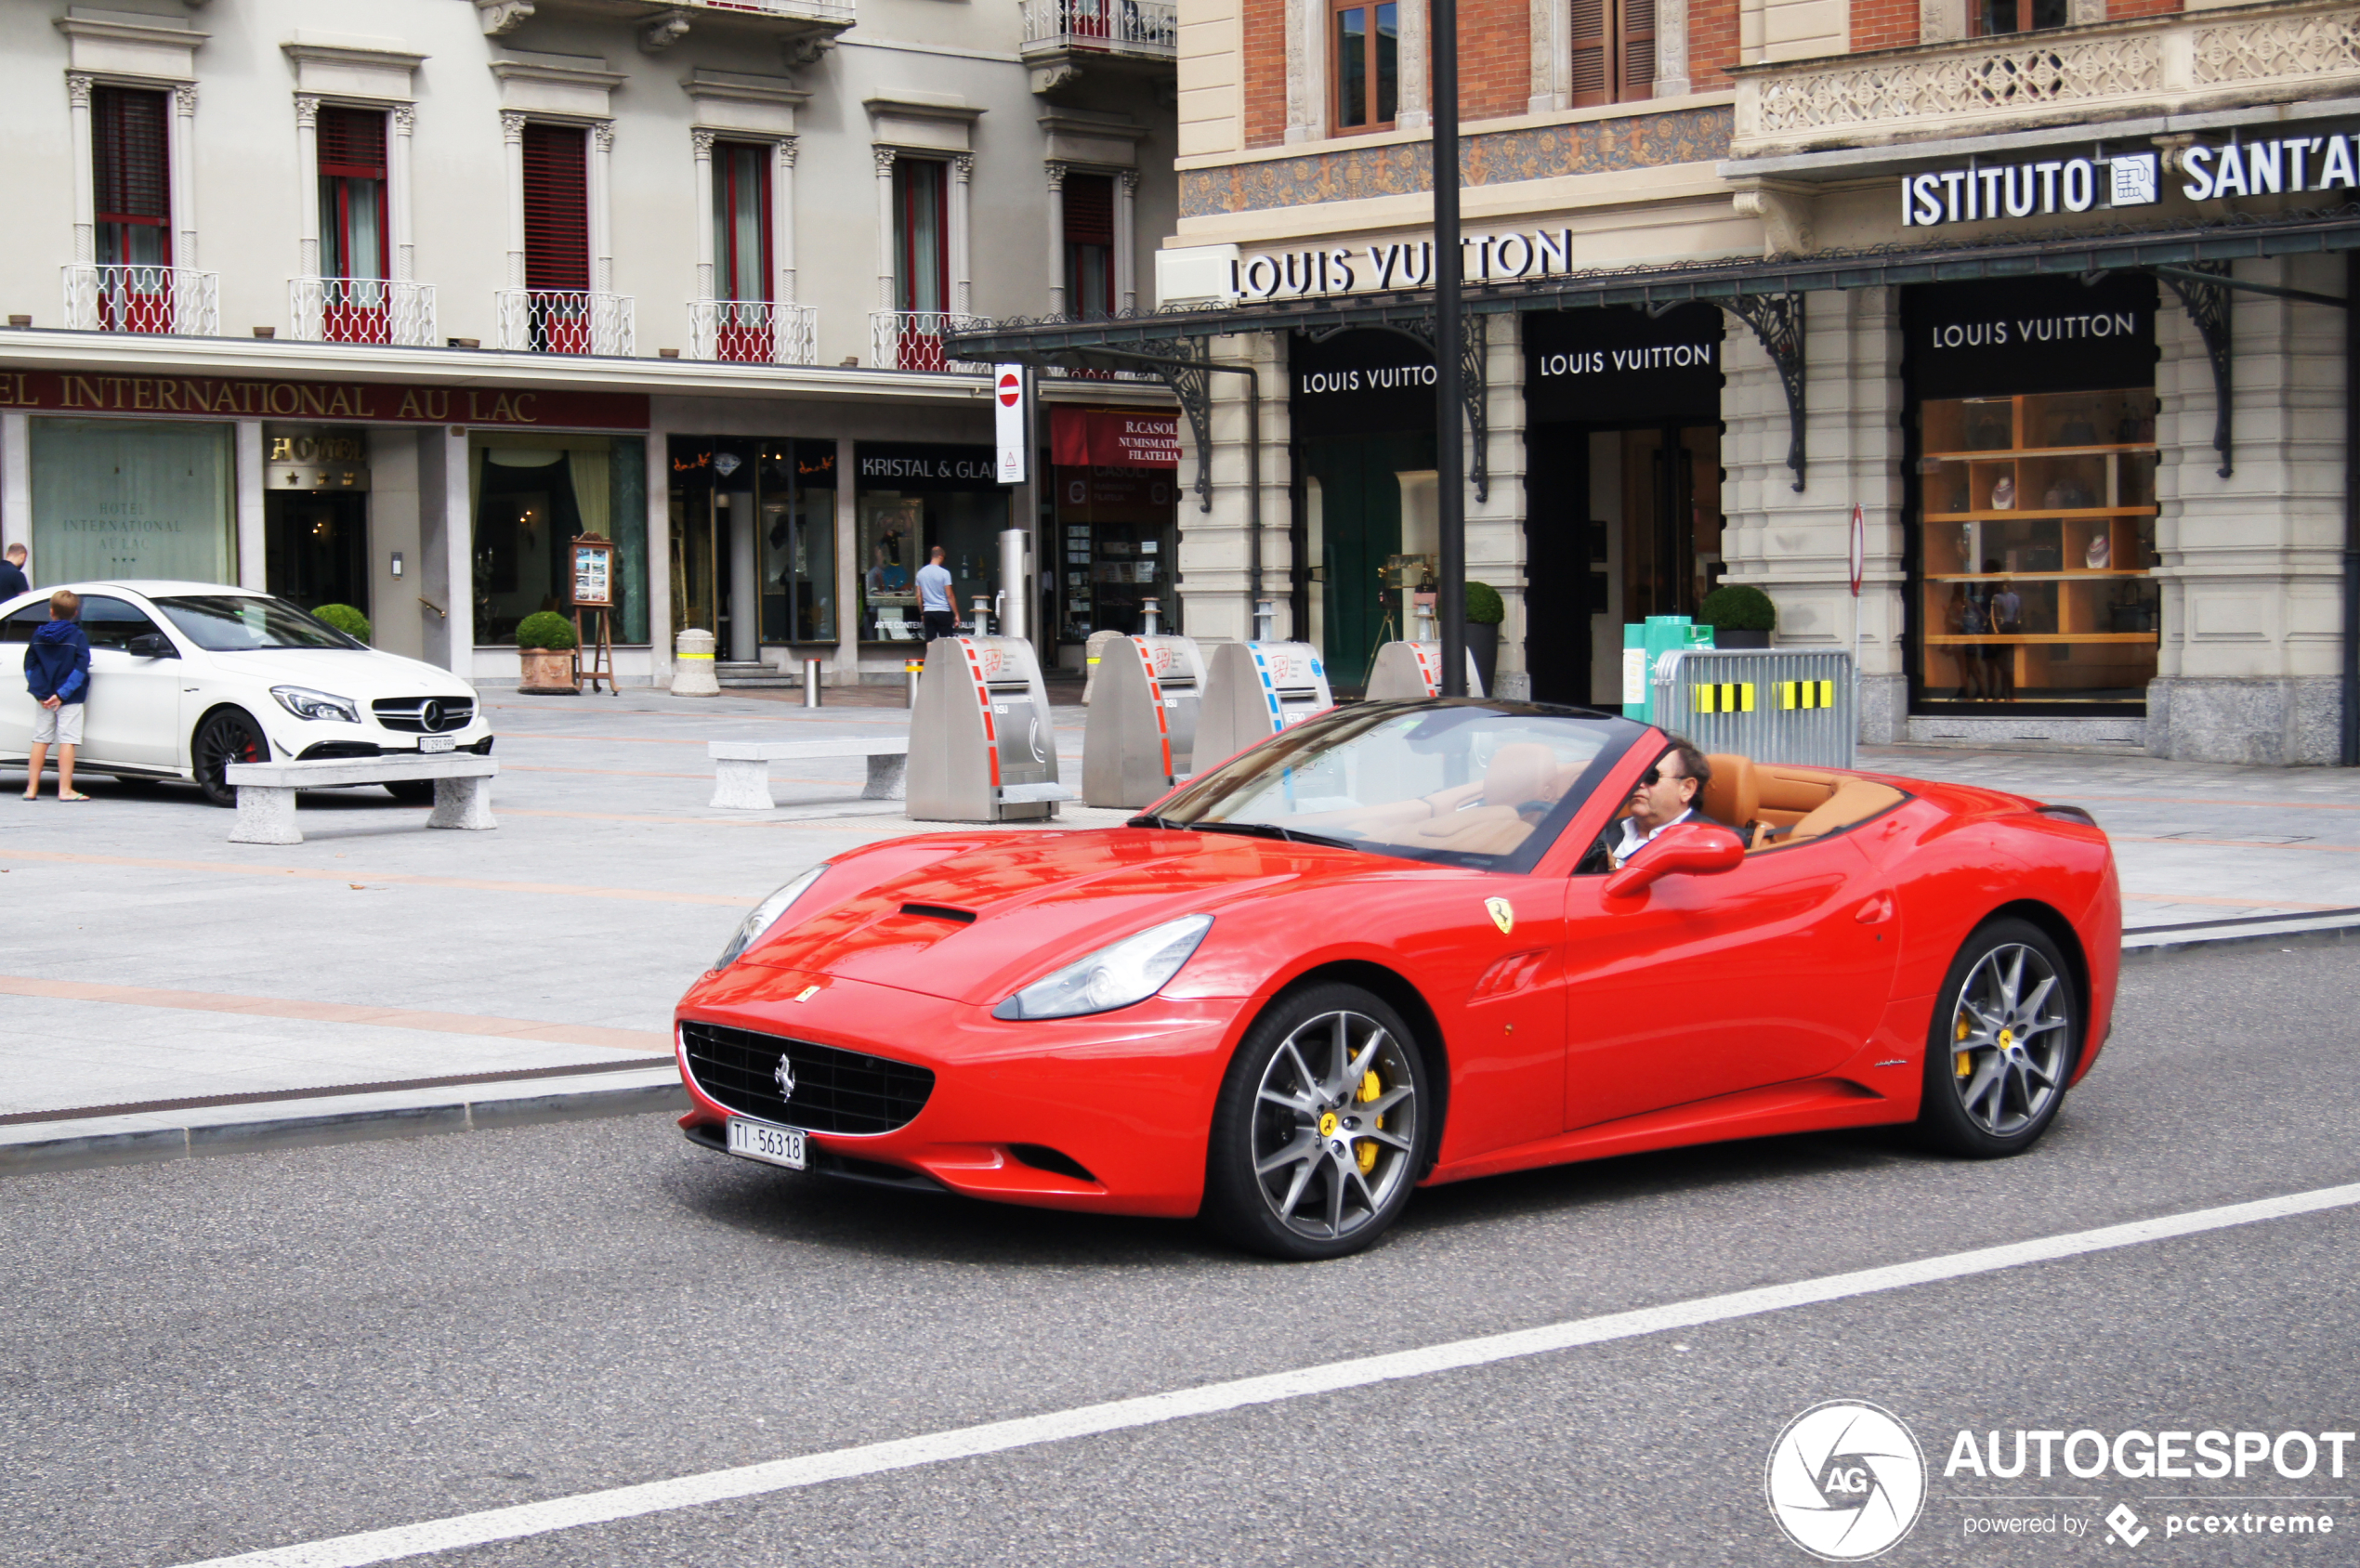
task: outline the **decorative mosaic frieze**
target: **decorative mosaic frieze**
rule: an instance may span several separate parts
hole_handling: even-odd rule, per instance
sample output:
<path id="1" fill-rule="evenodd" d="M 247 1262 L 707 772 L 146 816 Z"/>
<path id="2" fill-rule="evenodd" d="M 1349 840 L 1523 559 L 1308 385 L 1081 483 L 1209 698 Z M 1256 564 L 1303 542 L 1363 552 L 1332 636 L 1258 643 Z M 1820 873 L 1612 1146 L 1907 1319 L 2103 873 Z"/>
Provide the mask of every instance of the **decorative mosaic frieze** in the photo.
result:
<path id="1" fill-rule="evenodd" d="M 1734 114 L 1725 105 L 1465 136 L 1462 148 L 1462 183 L 1471 188 L 1560 176 L 1717 161 L 1728 154 Z M 1298 156 L 1181 173 L 1181 216 L 1197 217 L 1429 191 L 1433 166 L 1429 142 L 1344 148 Z"/>

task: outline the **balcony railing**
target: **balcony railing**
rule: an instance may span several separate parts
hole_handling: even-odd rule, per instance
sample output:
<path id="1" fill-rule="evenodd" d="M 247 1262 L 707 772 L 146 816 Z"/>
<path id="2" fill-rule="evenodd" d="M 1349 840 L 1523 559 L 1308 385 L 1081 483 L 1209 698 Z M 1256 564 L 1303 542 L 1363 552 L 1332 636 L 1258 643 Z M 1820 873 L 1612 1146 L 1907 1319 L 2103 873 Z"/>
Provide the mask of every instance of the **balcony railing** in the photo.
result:
<path id="1" fill-rule="evenodd" d="M 980 330 L 989 324 L 980 319 L 949 312 L 930 311 L 872 311 L 872 366 L 884 369 L 982 373 L 989 368 L 983 364 L 946 359 L 942 341 L 945 332 Z"/>
<path id="2" fill-rule="evenodd" d="M 1037 54 L 1053 50 L 1075 50 L 1168 59 L 1176 59 L 1177 6 L 1166 0 L 1021 0 L 1024 52 Z"/>
<path id="3" fill-rule="evenodd" d="M 68 329 L 212 336 L 218 335 L 218 274 L 164 266 L 69 264 L 63 268 L 64 316 Z"/>
<path id="4" fill-rule="evenodd" d="M 510 289 L 494 294 L 502 349 L 578 355 L 629 356 L 635 352 L 635 301 L 632 297 L 589 291 Z"/>
<path id="5" fill-rule="evenodd" d="M 2265 97 L 2328 98 L 2360 91 L 2360 9 L 2349 4 L 2294 6 L 2262 15 L 2203 11 L 1934 44 L 1855 57 L 1829 57 L 1739 69 L 1733 151 L 1737 156 L 1983 132 L 2052 123 L 2075 124 L 2130 112 L 2171 111 L 2251 102 Z"/>
<path id="6" fill-rule="evenodd" d="M 812 307 L 763 301 L 701 300 L 688 302 L 691 359 L 742 363 L 812 364 L 817 362 L 817 310 Z"/>
<path id="7" fill-rule="evenodd" d="M 290 281 L 290 310 L 293 338 L 301 341 L 412 346 L 434 346 L 438 341 L 435 293 L 431 286 L 405 281 L 339 278 L 296 278 Z"/>

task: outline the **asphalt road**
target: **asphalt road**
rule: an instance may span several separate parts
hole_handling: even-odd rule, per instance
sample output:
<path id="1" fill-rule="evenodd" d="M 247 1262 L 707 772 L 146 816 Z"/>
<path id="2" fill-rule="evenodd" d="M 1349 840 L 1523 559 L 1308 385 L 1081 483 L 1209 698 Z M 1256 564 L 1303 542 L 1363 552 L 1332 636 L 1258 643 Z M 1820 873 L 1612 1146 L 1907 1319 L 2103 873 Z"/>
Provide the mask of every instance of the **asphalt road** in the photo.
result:
<path id="1" fill-rule="evenodd" d="M 1886 1134 L 1773 1140 L 1494 1180 L 1423 1193 L 1386 1246 L 1340 1264 L 1289 1268 L 1227 1253 L 1187 1224 L 1094 1220 L 867 1192 L 731 1161 L 691 1147 L 656 1117 L 12 1178 L 0 1190 L 0 1563 L 157 1567 L 1818 1276 L 2360 1181 L 2360 947 L 2191 956 L 2131 970 L 2115 1042 L 2043 1145 L 2023 1160 L 1976 1166 L 1921 1156 Z M 1764 1506 L 1763 1465 L 1787 1421 L 1831 1397 L 1874 1400 L 1910 1427 L 1933 1468 L 1922 1518 L 1885 1562 L 2349 1562 L 2360 1559 L 2360 1444 L 2342 1476 L 2203 1481 L 1945 1476 L 1958 1430 L 2351 1431 L 2360 1421 L 2360 1210 L 2345 1208 L 1112 1433 L 587 1526 L 416 1559 L 440 1565 L 922 1563 L 1805 1563 Z M 2172 1510 L 2330 1515 L 2330 1536 L 2166 1536 Z M 2060 1534 L 1966 1536 L 1968 1519 L 2052 1519 Z M 2142 1516 L 2140 1547 L 2110 1545 L 2102 1515 L 2124 1502 Z"/>

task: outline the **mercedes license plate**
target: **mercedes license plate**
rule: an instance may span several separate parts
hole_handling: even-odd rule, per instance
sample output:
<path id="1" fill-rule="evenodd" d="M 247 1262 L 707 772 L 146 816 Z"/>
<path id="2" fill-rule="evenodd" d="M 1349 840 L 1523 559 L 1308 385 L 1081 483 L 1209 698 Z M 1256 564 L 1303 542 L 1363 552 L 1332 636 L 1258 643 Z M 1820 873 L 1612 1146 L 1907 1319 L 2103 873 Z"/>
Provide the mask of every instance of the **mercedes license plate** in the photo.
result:
<path id="1" fill-rule="evenodd" d="M 457 743 L 455 738 L 447 736 L 422 736 L 418 744 L 418 751 L 423 754 L 445 753 L 454 751 Z"/>
<path id="2" fill-rule="evenodd" d="M 732 1154 L 798 1170 L 806 1169 L 806 1134 L 802 1130 L 779 1126 L 742 1117 L 730 1117 L 727 1124 L 727 1151 Z"/>

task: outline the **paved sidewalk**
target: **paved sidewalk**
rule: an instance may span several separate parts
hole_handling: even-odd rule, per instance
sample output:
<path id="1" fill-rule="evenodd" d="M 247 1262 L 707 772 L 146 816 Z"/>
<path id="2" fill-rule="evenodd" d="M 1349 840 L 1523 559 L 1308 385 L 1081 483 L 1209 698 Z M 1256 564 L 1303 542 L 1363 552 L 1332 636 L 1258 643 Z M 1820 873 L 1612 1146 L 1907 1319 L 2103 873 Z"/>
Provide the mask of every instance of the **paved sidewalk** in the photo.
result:
<path id="1" fill-rule="evenodd" d="M 388 1135 L 661 1104 L 678 1093 L 668 1061 L 668 1012 L 747 907 L 813 863 L 857 844 L 940 827 L 909 823 L 898 804 L 859 802 L 862 762 L 775 766 L 773 814 L 713 811 L 708 739 L 898 734 L 908 723 L 900 707 L 843 704 L 812 712 L 767 695 L 688 700 L 640 691 L 569 699 L 487 694 L 500 738 L 494 833 L 426 832 L 423 814 L 373 790 L 306 796 L 300 847 L 229 845 L 230 814 L 203 804 L 190 789 L 85 778 L 92 804 L 21 804 L 22 770 L 0 775 L 0 1171 L 33 1163 L 164 1156 L 266 1142 Z M 1884 749 L 1863 755 L 1864 767 L 1980 782 L 2087 806 L 2116 837 L 2133 925 L 2152 943 L 2295 931 L 2360 919 L 2360 774 L 2193 766 L 2127 758 Z M 1068 781 L 1078 781 L 1083 709 L 1063 706 L 1054 717 Z M 1058 826 L 1111 825 L 1124 814 L 1067 807 Z"/>

